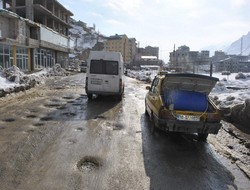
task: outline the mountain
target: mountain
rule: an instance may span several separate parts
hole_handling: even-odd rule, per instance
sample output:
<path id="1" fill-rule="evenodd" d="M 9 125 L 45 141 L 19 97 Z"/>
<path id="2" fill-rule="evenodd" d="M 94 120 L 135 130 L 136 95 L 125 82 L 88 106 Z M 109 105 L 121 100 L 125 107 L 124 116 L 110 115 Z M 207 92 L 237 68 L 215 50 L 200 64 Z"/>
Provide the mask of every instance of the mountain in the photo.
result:
<path id="1" fill-rule="evenodd" d="M 241 46 L 242 48 L 242 55 L 250 55 L 250 33 L 249 31 L 247 35 L 244 35 L 236 41 L 231 44 L 228 49 L 227 49 L 224 51 L 228 53 L 226 54 L 233 54 L 237 55 L 241 54 Z"/>

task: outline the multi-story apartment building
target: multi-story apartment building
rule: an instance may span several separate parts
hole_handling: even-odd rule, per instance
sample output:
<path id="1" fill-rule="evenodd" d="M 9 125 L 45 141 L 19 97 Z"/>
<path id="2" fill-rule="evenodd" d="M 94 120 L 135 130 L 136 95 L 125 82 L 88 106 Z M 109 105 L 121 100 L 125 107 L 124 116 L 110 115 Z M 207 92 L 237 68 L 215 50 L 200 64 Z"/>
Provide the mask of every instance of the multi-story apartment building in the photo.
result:
<path id="1" fill-rule="evenodd" d="M 205 66 L 209 66 L 210 63 L 209 52 L 210 51 L 204 50 L 200 52 L 198 51 L 190 51 L 190 48 L 186 46 L 182 46 L 172 52 L 170 52 L 170 68 L 175 69 L 179 71 L 192 72 L 197 73 L 201 67 L 205 68 Z"/>
<path id="2" fill-rule="evenodd" d="M 69 53 L 73 51 L 74 43 L 68 36 L 68 31 L 70 27 L 69 22 L 69 18 L 74 15 L 56 0 L 3 0 L 3 9 L 0 9 L 0 66 L 6 68 L 14 65 L 18 66 L 21 70 L 35 70 L 35 69 L 51 67 L 56 63 L 60 63 L 67 58 Z"/>
<path id="3" fill-rule="evenodd" d="M 104 43 L 104 49 L 105 51 L 109 51 L 120 52 L 122 55 L 125 63 L 129 64 L 130 63 L 133 61 L 136 53 L 136 39 L 134 38 L 128 38 L 127 35 L 120 35 L 116 34 L 116 35 L 108 37 L 107 39 Z"/>
<path id="4" fill-rule="evenodd" d="M 217 72 L 228 71 L 232 73 L 243 72 L 250 72 L 250 57 L 248 56 L 244 56 L 240 55 L 236 56 L 237 55 L 232 56 L 231 54 L 231 56 L 225 59 L 214 63 L 215 64 L 215 68 Z"/>
<path id="5" fill-rule="evenodd" d="M 158 60 L 159 58 L 159 47 L 146 46 L 145 48 L 138 48 L 138 54 L 141 56 L 155 56 Z"/>

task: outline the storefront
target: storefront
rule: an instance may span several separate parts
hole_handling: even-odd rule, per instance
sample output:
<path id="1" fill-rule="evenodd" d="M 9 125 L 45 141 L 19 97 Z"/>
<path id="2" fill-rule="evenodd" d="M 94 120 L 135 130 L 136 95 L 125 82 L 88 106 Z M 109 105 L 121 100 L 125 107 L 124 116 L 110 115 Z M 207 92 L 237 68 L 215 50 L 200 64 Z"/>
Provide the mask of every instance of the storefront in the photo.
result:
<path id="1" fill-rule="evenodd" d="M 12 46 L 8 45 L 0 44 L 0 67 L 5 68 L 9 68 L 15 65 L 21 70 L 23 71 L 27 71 L 31 69 L 30 66 L 31 60 L 33 60 L 33 55 L 30 53 L 31 49 L 29 48 Z M 55 62 L 55 51 L 43 49 L 34 49 L 34 69 L 50 68 L 54 66 Z"/>
<path id="2" fill-rule="evenodd" d="M 55 52 L 51 50 L 41 49 L 35 49 L 35 65 L 34 63 L 35 67 L 33 68 L 37 69 L 42 68 L 50 68 L 54 66 L 55 62 Z"/>

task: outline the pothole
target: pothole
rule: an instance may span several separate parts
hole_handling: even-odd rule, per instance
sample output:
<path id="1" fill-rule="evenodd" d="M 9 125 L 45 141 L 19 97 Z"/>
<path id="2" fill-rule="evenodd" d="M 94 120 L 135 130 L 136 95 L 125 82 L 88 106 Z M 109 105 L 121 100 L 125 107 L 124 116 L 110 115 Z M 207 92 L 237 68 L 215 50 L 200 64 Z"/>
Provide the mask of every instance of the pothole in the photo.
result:
<path id="1" fill-rule="evenodd" d="M 0 130 L 2 129 L 6 129 L 5 128 L 4 126 L 0 126 Z"/>
<path id="2" fill-rule="evenodd" d="M 75 130 L 77 131 L 83 131 L 83 129 L 84 128 L 80 127 Z"/>
<path id="3" fill-rule="evenodd" d="M 41 121 L 49 121 L 53 120 L 53 118 L 49 116 L 44 117 L 40 118 Z"/>
<path id="4" fill-rule="evenodd" d="M 122 130 L 124 127 L 124 125 L 119 123 L 117 125 L 116 123 L 113 127 L 113 130 Z"/>
<path id="5" fill-rule="evenodd" d="M 58 87 L 54 87 L 54 89 L 61 90 L 61 89 L 65 89 L 65 87 L 61 86 L 56 86 Z"/>
<path id="6" fill-rule="evenodd" d="M 65 96 L 61 98 L 69 100 L 71 99 L 75 99 L 71 96 Z"/>
<path id="7" fill-rule="evenodd" d="M 36 123 L 32 125 L 38 127 L 40 126 L 43 126 L 45 124 L 43 123 Z"/>
<path id="8" fill-rule="evenodd" d="M 34 115 L 27 115 L 26 118 L 36 118 L 38 116 Z"/>
<path id="9" fill-rule="evenodd" d="M 71 105 L 76 106 L 80 106 L 82 104 L 78 103 L 74 103 Z"/>
<path id="10" fill-rule="evenodd" d="M 48 103 L 50 104 L 46 104 L 43 106 L 50 108 L 54 107 L 58 107 L 62 105 L 61 104 L 55 103 Z"/>
<path id="11" fill-rule="evenodd" d="M 63 113 L 62 114 L 62 115 L 67 116 L 76 116 L 76 113 L 69 112 L 65 112 Z"/>
<path id="12" fill-rule="evenodd" d="M 60 102 L 60 99 L 52 99 L 49 101 L 54 102 Z"/>
<path id="13" fill-rule="evenodd" d="M 105 116 L 99 115 L 94 118 L 95 119 L 105 119 Z"/>
<path id="14" fill-rule="evenodd" d="M 59 107 L 56 108 L 60 110 L 66 109 L 66 106 L 61 106 Z"/>
<path id="15" fill-rule="evenodd" d="M 31 133 L 35 132 L 35 129 L 31 129 L 24 131 L 27 133 Z"/>
<path id="16" fill-rule="evenodd" d="M 5 118 L 7 119 L 3 119 L 2 121 L 7 122 L 14 122 L 16 120 L 13 118 Z"/>
<path id="17" fill-rule="evenodd" d="M 30 112 L 33 113 L 37 113 L 38 111 L 39 110 L 31 109 Z"/>
<path id="18" fill-rule="evenodd" d="M 102 165 L 100 159 L 97 158 L 92 156 L 87 156 L 83 158 L 77 163 L 77 168 L 82 172 L 89 172 L 99 169 Z"/>

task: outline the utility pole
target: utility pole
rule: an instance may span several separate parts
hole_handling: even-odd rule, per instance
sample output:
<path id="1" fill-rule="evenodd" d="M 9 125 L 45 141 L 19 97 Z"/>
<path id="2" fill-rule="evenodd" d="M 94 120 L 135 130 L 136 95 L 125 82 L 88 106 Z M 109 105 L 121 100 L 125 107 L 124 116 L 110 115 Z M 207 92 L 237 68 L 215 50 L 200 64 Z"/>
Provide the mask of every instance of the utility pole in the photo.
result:
<path id="1" fill-rule="evenodd" d="M 241 49 L 240 53 L 241 51 L 240 55 L 242 55 L 243 51 L 243 37 L 241 37 Z"/>

